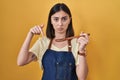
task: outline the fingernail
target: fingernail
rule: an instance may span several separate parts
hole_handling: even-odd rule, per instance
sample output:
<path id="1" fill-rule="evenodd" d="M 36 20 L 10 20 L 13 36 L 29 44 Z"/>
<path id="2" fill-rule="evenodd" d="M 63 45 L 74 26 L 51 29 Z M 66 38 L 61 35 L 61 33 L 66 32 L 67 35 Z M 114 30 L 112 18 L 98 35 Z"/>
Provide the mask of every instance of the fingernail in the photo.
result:
<path id="1" fill-rule="evenodd" d="M 43 24 L 40 26 L 43 27 L 45 25 Z"/>

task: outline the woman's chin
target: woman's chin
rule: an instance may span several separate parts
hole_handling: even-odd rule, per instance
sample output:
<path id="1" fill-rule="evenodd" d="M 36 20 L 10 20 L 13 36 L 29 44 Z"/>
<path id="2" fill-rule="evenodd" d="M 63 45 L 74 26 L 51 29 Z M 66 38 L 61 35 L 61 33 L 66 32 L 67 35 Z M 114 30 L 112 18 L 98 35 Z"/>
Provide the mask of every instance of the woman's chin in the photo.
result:
<path id="1" fill-rule="evenodd" d="M 67 32 L 64 31 L 57 31 L 57 33 L 63 34 Z"/>

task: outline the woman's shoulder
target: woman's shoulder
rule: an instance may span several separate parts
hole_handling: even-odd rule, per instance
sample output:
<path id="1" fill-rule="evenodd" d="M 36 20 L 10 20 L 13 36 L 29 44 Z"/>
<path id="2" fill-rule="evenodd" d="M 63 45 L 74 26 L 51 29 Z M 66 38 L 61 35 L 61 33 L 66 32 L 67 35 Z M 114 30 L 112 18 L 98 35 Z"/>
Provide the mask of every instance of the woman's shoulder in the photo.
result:
<path id="1" fill-rule="evenodd" d="M 40 40 L 44 41 L 45 40 L 49 41 L 50 39 L 45 36 L 41 37 L 39 37 L 39 41 Z"/>
<path id="2" fill-rule="evenodd" d="M 71 41 L 72 46 L 77 47 L 78 45 L 77 38 L 73 38 Z"/>
<path id="3" fill-rule="evenodd" d="M 50 39 L 45 36 L 44 37 L 40 37 L 37 39 L 41 42 L 40 43 L 44 44 L 48 44 L 50 41 Z"/>
<path id="4" fill-rule="evenodd" d="M 77 43 L 77 38 L 73 38 L 71 41 L 71 43 L 75 43 L 73 44 Z"/>

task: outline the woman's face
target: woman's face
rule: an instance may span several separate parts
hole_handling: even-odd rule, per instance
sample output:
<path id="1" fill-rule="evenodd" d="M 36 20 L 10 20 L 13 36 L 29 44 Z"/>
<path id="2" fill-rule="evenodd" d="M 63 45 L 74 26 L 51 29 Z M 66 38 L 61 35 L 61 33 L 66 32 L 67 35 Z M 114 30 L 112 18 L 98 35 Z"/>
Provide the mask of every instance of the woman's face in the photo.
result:
<path id="1" fill-rule="evenodd" d="M 63 10 L 59 10 L 61 11 L 57 12 L 51 16 L 51 24 L 52 24 L 55 31 L 55 33 L 66 33 L 66 31 L 68 27 L 68 26 L 70 23 L 70 19 L 71 19 L 67 13 L 66 14 Z"/>

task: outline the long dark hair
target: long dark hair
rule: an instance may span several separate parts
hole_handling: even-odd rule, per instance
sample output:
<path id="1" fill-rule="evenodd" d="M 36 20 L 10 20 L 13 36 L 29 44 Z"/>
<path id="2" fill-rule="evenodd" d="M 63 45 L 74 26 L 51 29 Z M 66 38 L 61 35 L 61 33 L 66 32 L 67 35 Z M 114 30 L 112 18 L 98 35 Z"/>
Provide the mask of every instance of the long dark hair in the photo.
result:
<path id="1" fill-rule="evenodd" d="M 53 39 L 55 36 L 55 32 L 53 28 L 53 25 L 51 23 L 51 16 L 57 12 L 61 10 L 62 10 L 68 14 L 69 16 L 70 18 L 71 16 L 71 20 L 69 26 L 68 24 L 68 28 L 66 32 L 66 37 L 69 37 L 74 36 L 74 32 L 72 24 L 72 16 L 70 11 L 71 10 L 67 7 L 68 6 L 63 3 L 59 3 L 55 4 L 51 9 L 48 17 L 48 20 L 46 32 L 46 36 L 51 39 Z"/>

